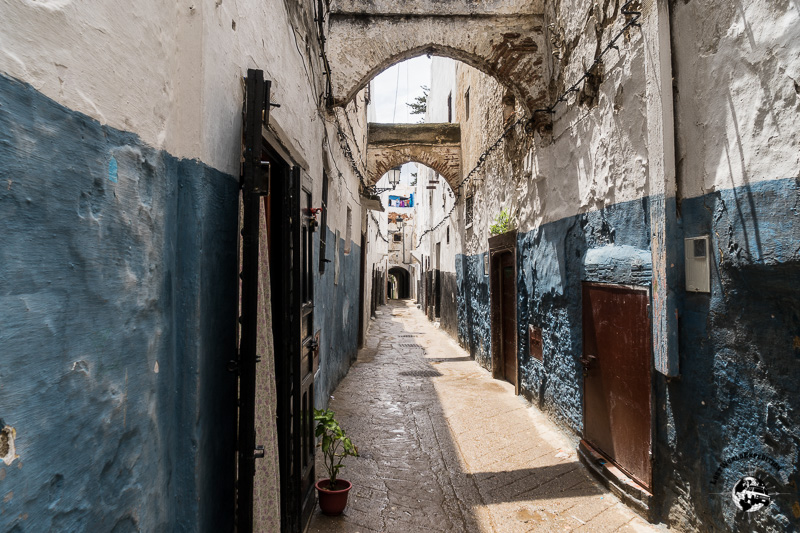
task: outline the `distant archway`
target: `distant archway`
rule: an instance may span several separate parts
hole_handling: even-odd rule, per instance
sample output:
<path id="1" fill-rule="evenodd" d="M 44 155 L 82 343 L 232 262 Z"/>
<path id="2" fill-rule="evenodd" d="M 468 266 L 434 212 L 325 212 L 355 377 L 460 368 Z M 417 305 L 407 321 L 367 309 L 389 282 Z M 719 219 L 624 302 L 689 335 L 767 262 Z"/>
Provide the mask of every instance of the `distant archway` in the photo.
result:
<path id="1" fill-rule="evenodd" d="M 375 183 L 391 168 L 412 162 L 427 166 L 443 176 L 453 189 L 461 179 L 461 148 L 460 125 L 448 123 L 440 124 L 382 124 L 370 123 L 368 131 L 367 164 L 370 182 Z"/>
<path id="2" fill-rule="evenodd" d="M 396 293 L 395 297 L 398 299 L 406 299 L 410 298 L 410 275 L 408 271 L 401 267 L 396 266 L 389 269 L 389 275 L 394 277 L 396 284 Z"/>
<path id="3" fill-rule="evenodd" d="M 465 63 L 488 74 L 513 91 L 528 112 L 547 105 L 550 65 L 546 58 L 545 28 L 542 3 L 536 0 L 486 0 L 480 4 L 473 2 L 440 2 L 429 0 L 411 3 L 382 0 L 339 0 L 331 13 L 327 47 L 327 56 L 331 67 L 330 78 L 334 105 L 345 105 L 378 74 L 392 65 L 424 54 L 448 57 Z"/>

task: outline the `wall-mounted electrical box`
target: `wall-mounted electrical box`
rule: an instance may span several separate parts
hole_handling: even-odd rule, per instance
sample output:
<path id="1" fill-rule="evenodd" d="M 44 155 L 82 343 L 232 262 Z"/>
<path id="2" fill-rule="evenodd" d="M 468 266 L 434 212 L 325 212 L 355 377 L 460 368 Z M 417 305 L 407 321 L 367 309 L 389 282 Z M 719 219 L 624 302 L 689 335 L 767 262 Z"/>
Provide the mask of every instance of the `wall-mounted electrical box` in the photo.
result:
<path id="1" fill-rule="evenodd" d="M 705 236 L 689 238 L 685 238 L 685 270 L 686 292 L 701 292 L 710 293 L 710 255 L 709 236 Z"/>

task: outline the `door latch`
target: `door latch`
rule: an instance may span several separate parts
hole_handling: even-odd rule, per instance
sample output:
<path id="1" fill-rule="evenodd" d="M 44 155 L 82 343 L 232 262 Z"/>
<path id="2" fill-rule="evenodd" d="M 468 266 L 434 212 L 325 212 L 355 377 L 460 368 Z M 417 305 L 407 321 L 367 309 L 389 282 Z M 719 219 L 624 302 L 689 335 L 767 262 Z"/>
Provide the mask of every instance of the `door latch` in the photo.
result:
<path id="1" fill-rule="evenodd" d="M 258 445 L 255 447 L 254 456 L 253 454 L 254 459 L 260 459 L 265 457 L 265 449 L 263 445 Z"/>

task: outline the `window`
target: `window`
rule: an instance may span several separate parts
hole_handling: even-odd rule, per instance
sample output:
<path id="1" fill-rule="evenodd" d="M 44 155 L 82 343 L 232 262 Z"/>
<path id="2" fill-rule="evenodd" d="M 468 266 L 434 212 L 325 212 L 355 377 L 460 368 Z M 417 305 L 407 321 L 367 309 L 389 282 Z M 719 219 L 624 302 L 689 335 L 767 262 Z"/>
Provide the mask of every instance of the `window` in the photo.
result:
<path id="1" fill-rule="evenodd" d="M 446 229 L 446 243 L 449 244 L 450 242 L 450 226 L 448 225 Z"/>
<path id="2" fill-rule="evenodd" d="M 474 196 L 467 196 L 465 202 L 465 227 L 470 228 L 473 223 L 473 210 Z"/>
<path id="3" fill-rule="evenodd" d="M 447 104 L 447 112 L 448 120 L 447 118 L 448 123 L 452 123 L 452 93 L 448 93 Z"/>
<path id="4" fill-rule="evenodd" d="M 469 87 L 465 93 L 465 120 L 468 120 L 470 116 L 470 90 Z"/>
<path id="5" fill-rule="evenodd" d="M 400 233 L 395 233 L 393 236 L 393 241 L 397 243 L 402 242 L 402 234 Z"/>
<path id="6" fill-rule="evenodd" d="M 344 254 L 349 254 L 351 251 L 352 229 L 352 211 L 350 207 L 347 207 L 346 222 L 346 235 L 344 249 Z"/>
<path id="7" fill-rule="evenodd" d="M 324 274 L 326 259 L 327 213 L 328 209 L 327 206 L 328 194 L 329 178 L 327 173 L 323 173 L 322 193 L 321 208 L 322 206 L 321 220 L 319 230 L 320 240 L 319 263 L 319 272 Z"/>

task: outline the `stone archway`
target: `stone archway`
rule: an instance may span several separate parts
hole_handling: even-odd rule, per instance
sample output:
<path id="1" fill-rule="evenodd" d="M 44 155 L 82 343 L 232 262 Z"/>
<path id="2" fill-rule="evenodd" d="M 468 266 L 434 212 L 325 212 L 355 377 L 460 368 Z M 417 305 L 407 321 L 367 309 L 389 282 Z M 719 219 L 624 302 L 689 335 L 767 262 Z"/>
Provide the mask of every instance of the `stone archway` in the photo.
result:
<path id="1" fill-rule="evenodd" d="M 444 56 L 459 60 L 485 72 L 513 91 L 529 113 L 534 109 L 546 107 L 548 99 L 549 62 L 545 60 L 546 48 L 542 0 L 486 0 L 480 3 L 461 1 L 422 0 L 410 3 L 393 0 L 337 0 L 331 7 L 327 45 L 333 103 L 344 106 L 379 73 L 394 64 L 424 54 Z"/>
<path id="2" fill-rule="evenodd" d="M 454 190 L 461 178 L 461 146 L 460 125 L 448 123 L 438 124 L 384 124 L 370 123 L 368 130 L 367 157 L 367 168 L 371 184 L 376 183 L 390 168 L 411 162 L 420 163 L 441 174 Z"/>
<path id="3" fill-rule="evenodd" d="M 397 283 L 397 291 L 396 295 L 397 299 L 407 299 L 411 297 L 411 277 L 409 273 L 405 268 L 396 265 L 389 268 L 389 276 L 393 276 Z"/>

